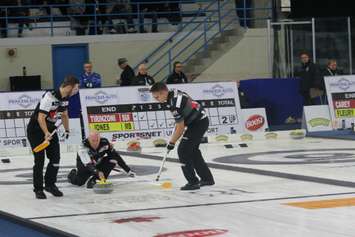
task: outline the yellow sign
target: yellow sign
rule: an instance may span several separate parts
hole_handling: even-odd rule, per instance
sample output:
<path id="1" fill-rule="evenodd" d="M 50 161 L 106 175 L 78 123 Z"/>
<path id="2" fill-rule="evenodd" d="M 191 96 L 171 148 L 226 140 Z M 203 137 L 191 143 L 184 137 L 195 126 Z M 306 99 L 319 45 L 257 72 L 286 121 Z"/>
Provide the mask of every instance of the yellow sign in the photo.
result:
<path id="1" fill-rule="evenodd" d="M 134 130 L 134 123 L 132 122 L 118 122 L 114 123 L 90 123 L 89 125 L 91 129 L 94 129 L 100 132 L 110 132 L 123 131 L 127 131 Z"/>
<path id="2" fill-rule="evenodd" d="M 350 118 L 355 116 L 355 109 L 337 109 L 335 110 L 336 114 L 336 118 Z"/>

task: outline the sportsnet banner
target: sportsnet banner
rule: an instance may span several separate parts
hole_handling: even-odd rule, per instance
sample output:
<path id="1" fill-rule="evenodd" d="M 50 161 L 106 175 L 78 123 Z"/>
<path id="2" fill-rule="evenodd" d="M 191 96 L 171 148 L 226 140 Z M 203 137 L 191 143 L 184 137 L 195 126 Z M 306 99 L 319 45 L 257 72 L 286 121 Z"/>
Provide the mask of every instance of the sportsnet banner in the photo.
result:
<path id="1" fill-rule="evenodd" d="M 149 91 L 149 87 L 134 87 L 115 87 L 105 88 L 83 89 L 80 92 L 80 97 L 86 134 L 91 129 L 95 129 L 111 141 L 130 140 L 137 138 L 150 138 L 171 136 L 175 123 L 171 113 L 166 106 L 156 102 Z M 168 85 L 170 89 L 178 89 L 187 93 L 195 100 L 199 101 L 205 108 L 210 120 L 210 126 L 208 131 L 208 135 L 228 134 L 236 132 L 242 132 L 243 128 L 241 122 L 241 113 L 237 87 L 235 82 L 224 82 L 220 83 L 198 83 L 175 85 Z"/>
<path id="2" fill-rule="evenodd" d="M 351 127 L 351 123 L 355 122 L 355 76 L 349 75 L 344 75 L 340 76 L 324 77 L 327 93 L 327 95 L 330 113 L 332 120 L 338 124 L 339 126 L 343 126 L 347 128 Z"/>
<path id="3" fill-rule="evenodd" d="M 29 143 L 26 137 L 26 131 L 29 120 L 32 115 L 35 108 L 37 104 L 40 100 L 45 91 L 31 91 L 27 92 L 8 92 L 0 93 L 0 147 L 29 147 Z M 70 119 L 71 135 L 69 140 L 64 142 L 70 144 L 81 144 L 81 138 L 80 119 Z"/>

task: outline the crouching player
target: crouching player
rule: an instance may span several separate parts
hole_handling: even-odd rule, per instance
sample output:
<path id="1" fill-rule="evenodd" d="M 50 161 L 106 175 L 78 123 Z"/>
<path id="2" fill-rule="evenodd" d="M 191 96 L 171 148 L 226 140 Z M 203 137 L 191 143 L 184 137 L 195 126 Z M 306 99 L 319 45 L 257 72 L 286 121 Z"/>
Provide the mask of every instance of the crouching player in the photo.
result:
<path id="1" fill-rule="evenodd" d="M 91 188 L 95 185 L 97 180 L 104 178 L 107 179 L 109 175 L 112 170 L 117 164 L 131 177 L 135 177 L 135 174 L 125 162 L 112 145 L 106 138 L 102 138 L 98 132 L 94 131 L 89 133 L 89 137 L 83 141 L 82 148 L 78 151 L 77 156 L 77 160 L 76 169 L 72 169 L 68 175 L 68 181 L 74 185 L 83 186 L 87 181 L 87 188 Z"/>

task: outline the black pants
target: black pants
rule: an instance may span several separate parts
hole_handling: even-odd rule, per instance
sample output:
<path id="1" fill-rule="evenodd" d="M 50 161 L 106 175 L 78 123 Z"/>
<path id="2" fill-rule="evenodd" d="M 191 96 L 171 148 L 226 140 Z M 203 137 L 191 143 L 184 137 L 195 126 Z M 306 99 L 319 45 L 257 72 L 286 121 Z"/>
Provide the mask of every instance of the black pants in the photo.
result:
<path id="1" fill-rule="evenodd" d="M 188 182 L 192 184 L 196 184 L 200 180 L 196 177 L 196 173 L 203 181 L 213 181 L 213 177 L 211 172 L 204 160 L 200 151 L 199 147 L 202 138 L 208 128 L 209 122 L 208 118 L 197 121 L 189 125 L 183 136 L 178 148 L 178 154 L 180 162 L 182 165 L 182 170 L 185 177 Z"/>
<path id="2" fill-rule="evenodd" d="M 81 160 L 79 156 L 78 155 L 76 164 L 77 170 L 76 174 L 71 175 L 69 178 L 70 183 L 80 186 L 84 185 L 89 178 L 93 176 L 94 176 L 98 179 L 99 179 L 98 175 L 90 169 L 87 167 L 85 165 Z M 115 159 L 114 155 L 109 157 L 105 158 L 101 161 L 101 163 L 97 165 L 96 169 L 97 171 L 101 171 L 104 175 L 106 179 L 107 179 L 110 173 L 116 165 L 116 164 L 111 162 L 110 160 L 114 160 Z"/>
<path id="3" fill-rule="evenodd" d="M 60 147 L 59 140 L 57 134 L 55 134 L 50 141 L 50 145 L 43 151 L 37 153 L 33 153 L 34 155 L 33 177 L 34 191 L 43 190 L 43 171 L 45 159 L 45 153 L 49 161 L 44 178 L 45 182 L 45 186 L 48 187 L 52 186 L 56 183 L 60 160 Z M 30 143 L 32 149 L 44 141 L 44 134 L 40 128 L 34 128 L 30 124 L 27 129 L 27 136 Z"/>

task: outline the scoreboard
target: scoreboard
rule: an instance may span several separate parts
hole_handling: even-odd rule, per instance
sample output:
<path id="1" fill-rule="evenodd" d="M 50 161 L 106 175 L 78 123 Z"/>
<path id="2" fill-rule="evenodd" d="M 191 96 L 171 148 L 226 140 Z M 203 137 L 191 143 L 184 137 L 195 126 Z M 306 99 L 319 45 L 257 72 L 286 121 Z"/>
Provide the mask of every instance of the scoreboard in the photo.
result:
<path id="1" fill-rule="evenodd" d="M 130 139 L 140 137 L 161 137 L 170 136 L 175 123 L 172 115 L 167 105 L 155 102 L 151 96 L 148 87 L 114 87 L 116 88 L 86 89 L 80 90 L 80 96 L 85 127 L 87 132 L 91 129 L 95 129 L 112 141 Z M 209 134 L 220 134 L 233 133 L 241 130 L 240 117 L 240 107 L 236 83 L 232 82 L 226 83 L 198 83 L 179 85 L 169 85 L 169 89 L 179 89 L 189 94 L 193 99 L 198 101 L 205 109 L 210 119 L 210 125 Z"/>

